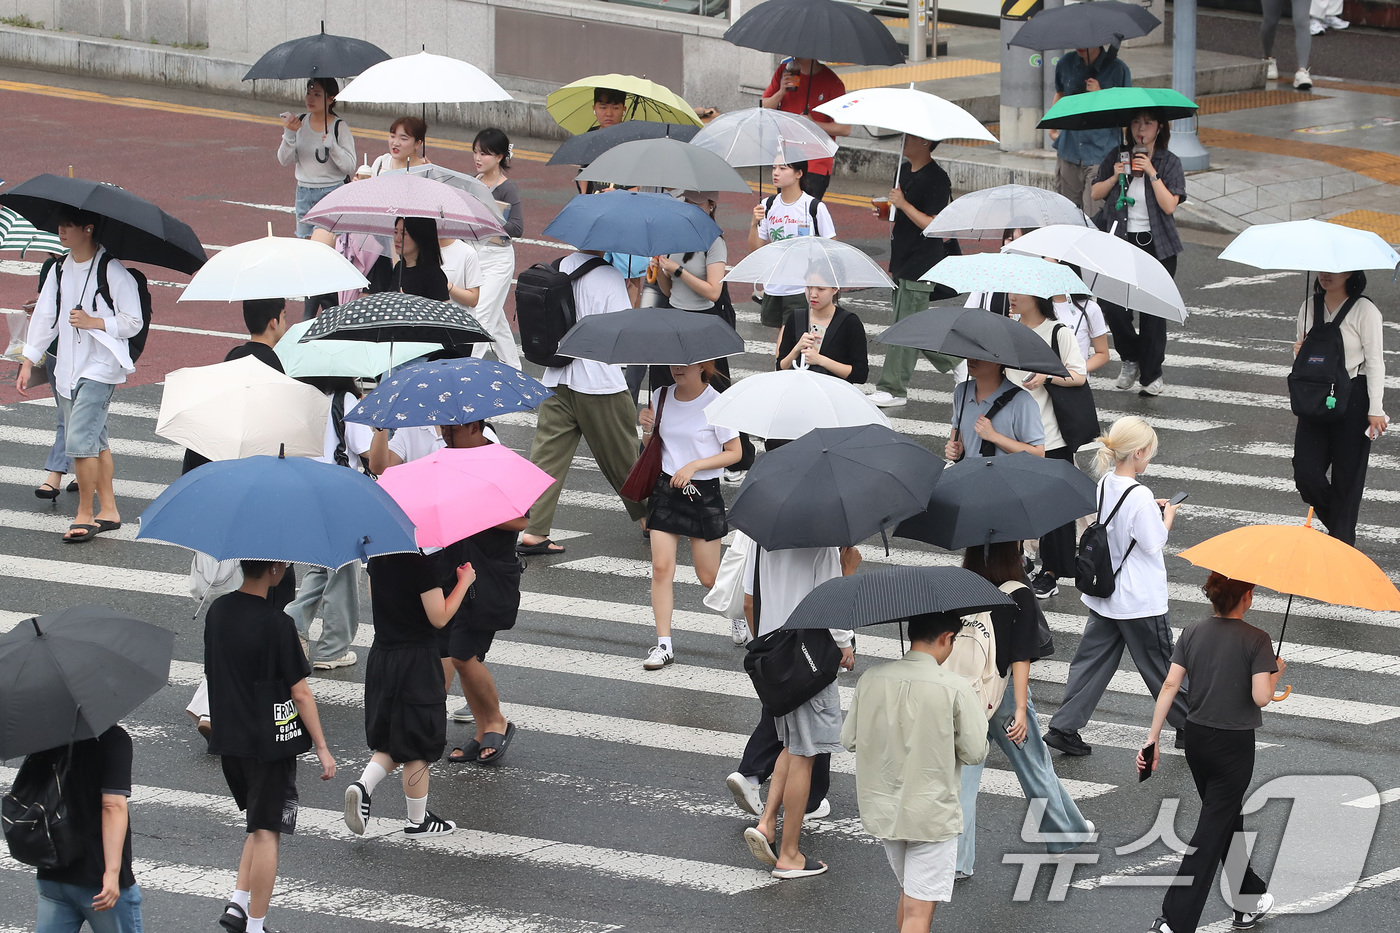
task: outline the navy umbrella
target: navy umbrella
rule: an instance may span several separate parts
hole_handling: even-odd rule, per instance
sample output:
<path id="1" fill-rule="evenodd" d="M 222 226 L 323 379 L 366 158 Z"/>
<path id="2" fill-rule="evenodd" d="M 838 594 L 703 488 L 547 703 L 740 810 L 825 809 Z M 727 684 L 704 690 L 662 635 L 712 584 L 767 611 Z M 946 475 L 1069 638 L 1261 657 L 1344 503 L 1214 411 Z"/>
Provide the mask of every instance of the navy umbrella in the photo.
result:
<path id="1" fill-rule="evenodd" d="M 751 468 L 729 512 L 729 520 L 766 550 L 854 545 L 923 510 L 942 472 L 943 461 L 910 439 L 882 425 L 870 424 L 851 427 L 820 428 L 760 457 Z"/>
<path id="2" fill-rule="evenodd" d="M 694 125 L 661 123 L 647 120 L 626 120 L 618 124 L 574 135 L 562 143 L 547 163 L 551 165 L 560 164 L 586 166 L 592 163 L 598 156 L 622 143 L 645 139 L 669 138 L 688 143 L 702 128 Z"/>
<path id="3" fill-rule="evenodd" d="M 853 628 L 882 623 L 904 621 L 915 615 L 941 613 L 963 616 L 1014 604 L 1014 600 L 980 575 L 960 567 L 895 567 L 835 578 L 816 587 L 799 603 L 782 627 L 787 629 Z"/>
<path id="4" fill-rule="evenodd" d="M 739 46 L 801 58 L 872 65 L 897 65 L 905 63 L 904 56 L 889 29 L 872 14 L 854 5 L 833 0 L 768 0 L 746 11 L 724 34 L 723 39 Z"/>
<path id="5" fill-rule="evenodd" d="M 321 33 L 280 43 L 261 56 L 243 77 L 244 81 L 257 79 L 338 78 L 359 75 L 373 65 L 389 60 L 391 56 L 373 43 L 350 37 L 327 34 L 322 20 Z"/>
<path id="6" fill-rule="evenodd" d="M 591 315 L 580 320 L 561 338 L 558 355 L 615 364 L 688 365 L 744 353 L 744 339 L 725 321 L 716 315 L 673 309 L 643 308 Z"/>
<path id="7" fill-rule="evenodd" d="M 554 392 L 541 383 L 520 371 L 496 361 L 468 358 L 414 363 L 395 372 L 345 415 L 345 421 L 367 424 L 379 428 L 471 423 L 510 412 L 535 409 Z"/>
<path id="8" fill-rule="evenodd" d="M 1075 3 L 1051 9 L 1042 9 L 1020 28 L 1008 44 L 1038 51 L 1098 47 L 1117 44 L 1126 39 L 1145 36 L 1162 23 L 1144 6 L 1119 0 L 1095 0 L 1095 2 Z M 1093 66 L 1095 75 L 1107 65 L 1108 61 L 1099 61 Z"/>
<path id="9" fill-rule="evenodd" d="M 393 291 L 366 295 L 322 312 L 300 338 L 302 343 L 317 339 L 358 340 L 376 343 L 409 342 L 435 343 L 447 347 L 464 346 L 479 342 L 489 342 L 490 338 L 475 317 L 453 302 L 444 302 L 406 293 Z"/>
<path id="10" fill-rule="evenodd" d="M 626 253 L 639 256 L 654 256 L 672 253 L 707 250 L 721 233 L 721 229 L 705 211 L 690 203 L 662 194 L 616 190 L 572 198 L 545 229 L 543 233 L 583 250 Z"/>
<path id="11" fill-rule="evenodd" d="M 957 357 L 995 362 L 1014 369 L 1057 376 L 1068 377 L 1068 372 L 1054 350 L 1034 331 L 1014 320 L 979 308 L 956 308 L 936 307 L 910 316 L 894 324 L 876 338 L 879 343 L 918 348 Z"/>

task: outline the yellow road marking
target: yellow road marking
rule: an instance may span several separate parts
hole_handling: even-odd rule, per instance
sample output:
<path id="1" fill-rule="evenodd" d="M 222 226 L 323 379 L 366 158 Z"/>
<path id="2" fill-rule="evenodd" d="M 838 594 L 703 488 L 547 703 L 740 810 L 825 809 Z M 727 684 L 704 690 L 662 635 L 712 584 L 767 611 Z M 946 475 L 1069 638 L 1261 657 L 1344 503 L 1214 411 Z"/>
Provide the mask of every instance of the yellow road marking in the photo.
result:
<path id="1" fill-rule="evenodd" d="M 863 90 L 869 88 L 902 85 L 915 82 L 998 73 L 1000 69 L 1000 63 L 973 59 L 947 60 L 845 73 L 839 75 L 847 91 Z"/>
<path id="2" fill-rule="evenodd" d="M 1388 243 L 1400 243 L 1400 215 L 1370 210 L 1354 210 L 1327 219 L 1329 222 L 1353 228 L 1369 230 L 1377 234 Z"/>
<path id="3" fill-rule="evenodd" d="M 1400 184 L 1400 157 L 1387 153 L 1350 147 L 1337 146 L 1290 139 L 1280 139 L 1234 131 L 1200 127 L 1198 133 L 1201 143 L 1209 146 L 1293 157 L 1321 162 L 1349 170 L 1387 184 Z"/>

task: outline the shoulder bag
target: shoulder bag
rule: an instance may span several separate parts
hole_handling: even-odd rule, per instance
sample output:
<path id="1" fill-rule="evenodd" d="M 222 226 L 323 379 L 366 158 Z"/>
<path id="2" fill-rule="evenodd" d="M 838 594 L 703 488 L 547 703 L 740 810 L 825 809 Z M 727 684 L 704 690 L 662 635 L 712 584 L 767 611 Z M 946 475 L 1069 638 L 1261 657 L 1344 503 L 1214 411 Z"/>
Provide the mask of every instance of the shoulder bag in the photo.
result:
<path id="1" fill-rule="evenodd" d="M 754 639 L 749 644 L 743 665 L 769 715 L 780 716 L 793 712 L 836 680 L 841 659 L 841 651 L 827 629 L 779 629 Z M 756 629 L 761 619 L 760 550 L 755 553 L 754 614 Z"/>
<path id="2" fill-rule="evenodd" d="M 669 394 L 664 387 L 658 391 L 659 397 L 652 429 L 652 435 L 629 472 L 619 493 L 623 498 L 636 502 L 643 502 L 650 496 L 661 473 L 662 457 L 662 447 L 660 427 L 665 401 Z"/>
<path id="3" fill-rule="evenodd" d="M 1087 380 L 1080 386 L 1060 386 L 1052 384 L 1047 380 L 1045 385 L 1059 429 L 1067 447 L 1072 452 L 1101 435 L 1101 431 L 1095 401 Z M 1066 332 L 1072 341 L 1076 339 L 1065 325 L 1057 323 L 1052 332 L 1052 348 L 1063 359 L 1059 346 L 1059 338 L 1062 332 Z"/>

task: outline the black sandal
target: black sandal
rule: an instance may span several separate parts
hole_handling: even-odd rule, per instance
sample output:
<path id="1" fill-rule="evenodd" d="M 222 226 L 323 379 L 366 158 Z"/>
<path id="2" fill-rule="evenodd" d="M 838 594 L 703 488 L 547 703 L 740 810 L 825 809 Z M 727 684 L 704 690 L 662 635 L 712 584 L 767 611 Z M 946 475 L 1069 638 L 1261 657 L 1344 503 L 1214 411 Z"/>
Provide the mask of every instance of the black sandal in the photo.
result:
<path id="1" fill-rule="evenodd" d="M 464 746 L 453 749 L 445 759 L 452 764 L 464 764 L 478 761 L 482 745 L 478 740 L 473 739 Z"/>
<path id="2" fill-rule="evenodd" d="M 523 555 L 556 555 L 565 553 L 565 548 L 546 537 L 543 541 L 533 544 L 527 544 L 522 541 L 516 544 L 516 553 Z"/>
<path id="3" fill-rule="evenodd" d="M 494 753 L 489 757 L 482 757 L 478 755 L 477 761 L 478 765 L 497 765 L 504 756 L 516 732 L 516 726 L 512 723 L 508 723 L 504 734 L 492 732 L 486 733 L 480 746 L 481 753 L 490 750 Z"/>
<path id="4" fill-rule="evenodd" d="M 37 498 L 50 501 L 57 499 L 61 492 L 61 490 L 50 483 L 46 482 L 34 489 L 34 493 Z"/>

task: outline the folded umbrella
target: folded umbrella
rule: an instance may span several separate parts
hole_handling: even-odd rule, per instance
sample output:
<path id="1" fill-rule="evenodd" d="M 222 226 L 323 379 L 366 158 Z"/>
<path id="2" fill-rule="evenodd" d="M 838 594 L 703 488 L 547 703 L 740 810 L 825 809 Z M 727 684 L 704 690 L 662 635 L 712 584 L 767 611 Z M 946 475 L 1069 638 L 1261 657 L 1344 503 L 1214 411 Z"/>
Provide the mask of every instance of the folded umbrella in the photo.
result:
<path id="1" fill-rule="evenodd" d="M 327 34 L 322 20 L 321 33 L 280 43 L 261 56 L 243 77 L 245 81 L 259 79 L 288 79 L 326 77 L 341 78 L 360 74 L 372 66 L 389 59 L 389 54 L 374 44 L 356 38 Z"/>
<path id="2" fill-rule="evenodd" d="M 761 438 L 790 440 L 802 436 L 817 428 L 850 427 L 871 424 L 889 426 L 888 417 L 861 390 L 842 379 L 800 368 L 754 374 L 737 381 L 705 409 L 707 422 Z"/>
<path id="3" fill-rule="evenodd" d="M 802 58 L 872 65 L 903 65 L 905 59 L 890 30 L 872 14 L 853 5 L 832 0 L 767 0 L 744 12 L 724 34 L 724 39 L 738 46 Z"/>
<path id="4" fill-rule="evenodd" d="M 981 292 L 1004 292 L 1049 298 L 1059 295 L 1090 294 L 1088 286 L 1066 266 L 1034 257 L 1005 253 L 981 253 L 967 256 L 949 256 L 930 269 L 921 279 L 946 285 L 960 293 Z"/>
<path id="5" fill-rule="evenodd" d="M 394 368 L 442 349 L 442 344 L 422 342 L 396 342 L 392 344 L 378 344 L 356 339 L 321 339 L 305 342 L 300 340 L 316 321 L 312 319 L 292 325 L 274 348 L 286 374 L 292 377 L 327 377 L 376 378 Z"/>
<path id="6" fill-rule="evenodd" d="M 352 263 L 331 246 L 309 239 L 272 236 L 270 223 L 268 236 L 238 244 L 219 251 L 197 272 L 177 300 L 235 301 L 315 295 L 365 287 L 369 282 Z"/>
<path id="7" fill-rule="evenodd" d="M 1032 231 L 1003 247 L 1002 252 L 1055 259 L 1078 267 L 1080 276 L 1097 298 L 1143 313 L 1182 323 L 1186 320 L 1187 310 L 1178 288 L 1171 275 L 1156 257 L 1123 238 L 1094 228 L 1056 225 Z"/>
<path id="8" fill-rule="evenodd" d="M 1118 44 L 1127 39 L 1146 36 L 1162 22 L 1143 6 L 1118 0 L 1096 0 L 1040 10 L 1016 32 L 1007 44 L 1039 51 L 1099 47 Z"/>
<path id="9" fill-rule="evenodd" d="M 504 224 L 505 216 L 495 198 L 492 189 L 473 175 L 455 171 L 433 163 L 424 163 L 407 169 L 406 174 L 421 176 L 459 189 L 480 203 L 498 223 Z"/>
<path id="10" fill-rule="evenodd" d="M 668 138 L 689 142 L 702 130 L 698 125 L 663 123 L 644 120 L 626 120 L 622 122 L 590 132 L 579 132 L 563 142 L 548 161 L 550 165 L 563 164 L 568 165 L 587 166 L 601 154 L 622 143 L 645 139 Z"/>
<path id="11" fill-rule="evenodd" d="M 583 250 L 626 253 L 639 256 L 653 256 L 679 252 L 707 250 L 721 233 L 721 229 L 705 211 L 694 205 L 664 194 L 616 190 L 572 198 L 544 230 L 544 234 Z"/>
<path id="12" fill-rule="evenodd" d="M 602 88 L 616 90 L 626 94 L 624 121 L 637 120 L 661 123 L 701 125 L 693 107 L 669 88 L 644 78 L 614 73 L 583 78 L 565 85 L 550 93 L 546 99 L 546 108 L 557 124 L 573 135 L 589 131 L 597 123 L 592 109 L 595 89 Z"/>
<path id="13" fill-rule="evenodd" d="M 917 136 L 930 140 L 969 139 L 997 142 L 995 137 L 971 112 L 937 95 L 911 88 L 871 88 L 853 92 L 823 103 L 812 109 L 841 123 L 872 126 Z"/>
<path id="14" fill-rule="evenodd" d="M 771 166 L 776 162 L 785 163 L 829 158 L 837 152 L 838 145 L 820 126 L 808 117 L 775 109 L 755 107 L 720 114 L 695 135 L 690 144 L 715 153 L 732 166 Z"/>
<path id="15" fill-rule="evenodd" d="M 470 423 L 511 412 L 535 409 L 554 392 L 538 381 L 518 370 L 493 360 L 468 358 L 415 363 L 399 370 L 383 382 L 344 416 L 346 421 L 383 428 Z"/>
<path id="16" fill-rule="evenodd" d="M 995 362 L 1010 368 L 1056 376 L 1068 376 L 1068 372 L 1054 351 L 1031 329 L 1009 318 L 977 308 L 940 308 L 920 312 L 897 322 L 876 338 L 877 342 L 938 352 L 957 357 Z"/>
<path id="17" fill-rule="evenodd" d="M 672 309 L 643 308 L 591 315 L 581 319 L 561 338 L 558 355 L 619 365 L 688 365 L 744 353 L 744 339 L 725 321 L 716 315 Z"/>
<path id="18" fill-rule="evenodd" d="M 782 629 L 856 628 L 875 624 L 904 621 L 913 616 L 934 613 L 962 616 L 1014 605 L 1014 600 L 977 573 L 960 567 L 894 567 L 827 580 L 811 591 L 796 607 L 783 625 Z"/>
<path id="19" fill-rule="evenodd" d="M 751 192 L 749 186 L 729 163 L 713 152 L 676 139 L 659 138 L 624 142 L 599 155 L 576 177 L 581 181 L 605 182 L 622 186 L 709 191 Z"/>
<path id="20" fill-rule="evenodd" d="M 844 242 L 823 237 L 807 236 L 789 238 L 768 243 L 748 254 L 726 274 L 725 281 L 750 282 L 767 286 L 778 285 L 782 286 L 809 285 L 828 287 L 855 288 L 866 287 L 893 288 L 894 284 L 885 271 L 861 249 Z"/>
<path id="21" fill-rule="evenodd" d="M 512 100 L 511 96 L 493 79 L 479 68 L 465 61 L 422 51 L 416 54 L 381 61 L 364 70 L 340 92 L 336 100 L 347 103 L 460 103 Z"/>
<path id="22" fill-rule="evenodd" d="M 1068 129 L 1073 130 L 1126 127 L 1135 115 L 1144 111 L 1155 111 L 1162 122 L 1194 116 L 1198 108 L 1197 104 L 1178 92 L 1168 88 L 1114 87 L 1063 97 L 1051 107 L 1036 126 L 1041 129 Z"/>
<path id="23" fill-rule="evenodd" d="M 1091 223 L 1078 205 L 1056 192 L 1030 186 L 1010 184 L 976 191 L 957 198 L 941 211 L 923 232 L 925 236 L 1000 239 L 1006 229 L 1031 229 L 1058 224 L 1091 227 Z"/>
<path id="24" fill-rule="evenodd" d="M 306 222 L 336 233 L 350 232 L 394 236 L 396 219 L 404 217 L 424 217 L 435 221 L 439 237 L 477 240 L 506 234 L 501 221 L 478 200 L 458 188 L 429 178 L 402 172 L 392 172 L 339 187 L 328 194 L 303 218 Z"/>
<path id="25" fill-rule="evenodd" d="M 1391 270 L 1400 265 L 1400 255 L 1376 233 L 1316 219 L 1252 225 L 1237 236 L 1220 254 L 1220 258 L 1262 269 L 1343 273 L 1362 270 Z"/>
<path id="26" fill-rule="evenodd" d="M 167 684 L 174 643 L 174 632 L 109 609 L 91 605 L 77 605 L 23 621 L 0 637 L 0 754 L 0 759 L 11 759 L 101 735 Z"/>
<path id="27" fill-rule="evenodd" d="M 69 251 L 61 243 L 56 234 L 39 230 L 9 207 L 0 207 L 0 250 L 18 250 L 22 259 L 29 250 L 61 254 L 65 254 Z"/>
<path id="28" fill-rule="evenodd" d="M 364 296 L 322 312 L 300 338 L 301 343 L 329 337 L 338 340 L 356 340 L 380 343 L 407 341 L 438 344 L 450 348 L 491 340 L 473 315 L 451 301 L 444 302 L 400 292 L 383 292 Z"/>

